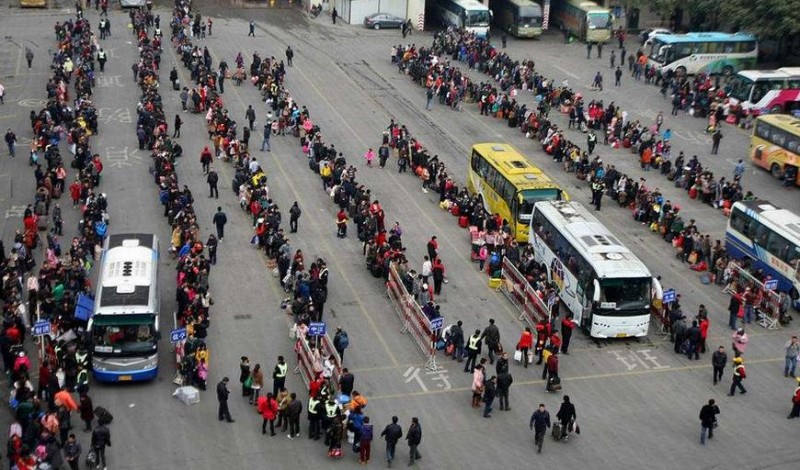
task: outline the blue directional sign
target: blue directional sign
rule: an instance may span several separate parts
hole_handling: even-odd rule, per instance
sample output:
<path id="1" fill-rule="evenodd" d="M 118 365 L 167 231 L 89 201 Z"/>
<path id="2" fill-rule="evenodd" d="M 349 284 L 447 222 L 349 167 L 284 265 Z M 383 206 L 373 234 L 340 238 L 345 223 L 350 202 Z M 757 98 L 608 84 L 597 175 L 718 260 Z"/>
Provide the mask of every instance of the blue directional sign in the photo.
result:
<path id="1" fill-rule="evenodd" d="M 669 289 L 663 292 L 663 294 L 662 299 L 663 303 L 671 303 L 675 301 L 676 299 L 676 291 L 673 289 Z"/>
<path id="2" fill-rule="evenodd" d="M 309 327 L 308 334 L 312 336 L 324 336 L 326 333 L 326 322 L 310 322 Z"/>
<path id="3" fill-rule="evenodd" d="M 42 336 L 50 334 L 51 330 L 51 325 L 49 321 L 37 321 L 33 327 L 33 336 Z"/>
<path id="4" fill-rule="evenodd" d="M 171 330 L 170 335 L 170 343 L 178 343 L 187 339 L 187 329 L 184 327 Z"/>
<path id="5" fill-rule="evenodd" d="M 764 283 L 765 289 L 769 291 L 773 291 L 777 289 L 778 285 L 778 280 L 776 279 L 772 279 L 768 280 Z"/>
<path id="6" fill-rule="evenodd" d="M 444 319 L 442 316 L 430 320 L 431 329 L 433 330 L 437 330 L 442 328 Z"/>

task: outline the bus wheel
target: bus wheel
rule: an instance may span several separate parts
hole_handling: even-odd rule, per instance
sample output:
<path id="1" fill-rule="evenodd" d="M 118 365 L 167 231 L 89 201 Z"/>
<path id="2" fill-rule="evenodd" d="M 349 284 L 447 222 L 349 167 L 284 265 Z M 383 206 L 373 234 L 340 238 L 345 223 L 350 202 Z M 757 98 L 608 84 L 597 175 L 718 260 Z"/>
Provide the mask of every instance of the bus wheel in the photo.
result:
<path id="1" fill-rule="evenodd" d="M 727 65 L 722 68 L 722 72 L 724 76 L 729 76 L 733 74 L 733 67 L 729 65 Z"/>
<path id="2" fill-rule="evenodd" d="M 675 69 L 675 72 L 678 77 L 682 77 L 686 75 L 686 68 L 682 66 L 680 66 Z"/>
<path id="3" fill-rule="evenodd" d="M 773 163 L 770 168 L 770 171 L 773 177 L 777 179 L 780 179 L 782 175 L 782 172 L 780 167 L 777 163 Z"/>

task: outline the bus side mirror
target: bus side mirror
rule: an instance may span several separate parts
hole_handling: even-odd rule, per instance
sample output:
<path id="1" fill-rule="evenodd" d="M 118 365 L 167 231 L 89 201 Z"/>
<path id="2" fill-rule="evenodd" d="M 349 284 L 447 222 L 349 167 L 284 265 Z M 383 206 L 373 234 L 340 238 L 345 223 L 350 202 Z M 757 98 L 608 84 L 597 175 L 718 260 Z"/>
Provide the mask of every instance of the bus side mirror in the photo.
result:
<path id="1" fill-rule="evenodd" d="M 593 302 L 599 302 L 600 300 L 600 287 L 599 283 L 596 279 L 594 280 L 593 281 L 593 288 L 594 286 L 593 295 Z"/>

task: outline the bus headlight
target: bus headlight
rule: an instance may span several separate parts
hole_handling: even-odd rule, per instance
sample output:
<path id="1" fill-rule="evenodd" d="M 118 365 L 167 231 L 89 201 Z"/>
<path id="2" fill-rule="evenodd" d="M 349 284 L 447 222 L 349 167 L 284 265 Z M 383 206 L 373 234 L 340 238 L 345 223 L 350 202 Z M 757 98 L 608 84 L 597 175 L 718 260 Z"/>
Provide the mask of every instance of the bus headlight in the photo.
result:
<path id="1" fill-rule="evenodd" d="M 149 358 L 148 358 L 143 367 L 143 369 L 147 370 L 154 369 L 157 367 L 158 361 L 158 356 L 156 355 Z"/>

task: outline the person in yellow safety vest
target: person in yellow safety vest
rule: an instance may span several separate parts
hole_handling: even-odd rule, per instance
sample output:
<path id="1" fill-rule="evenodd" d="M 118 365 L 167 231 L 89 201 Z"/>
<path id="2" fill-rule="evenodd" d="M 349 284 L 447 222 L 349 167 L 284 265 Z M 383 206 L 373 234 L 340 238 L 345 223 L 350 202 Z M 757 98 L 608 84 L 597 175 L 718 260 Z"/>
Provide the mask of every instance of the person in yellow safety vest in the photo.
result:
<path id="1" fill-rule="evenodd" d="M 319 400 L 312 396 L 309 398 L 308 405 L 309 435 L 309 439 L 319 440 L 321 436 L 321 421 L 326 412 L 325 406 L 321 400 Z"/>
<path id="2" fill-rule="evenodd" d="M 275 367 L 273 373 L 273 396 L 277 396 L 278 391 L 285 386 L 285 382 L 288 369 L 288 365 L 286 364 L 283 356 L 278 356 L 278 362 Z"/>
<path id="3" fill-rule="evenodd" d="M 331 395 L 328 400 L 324 405 L 324 416 L 323 416 L 321 426 L 323 430 L 327 430 L 330 426 L 334 419 L 337 415 L 341 414 L 341 409 L 340 404 L 336 403 L 335 398 Z"/>
<path id="4" fill-rule="evenodd" d="M 475 333 L 468 338 L 466 350 L 467 352 L 468 358 L 464 368 L 464 372 L 472 373 L 474 370 L 477 358 L 480 355 L 482 343 L 481 330 L 476 329 Z"/>

